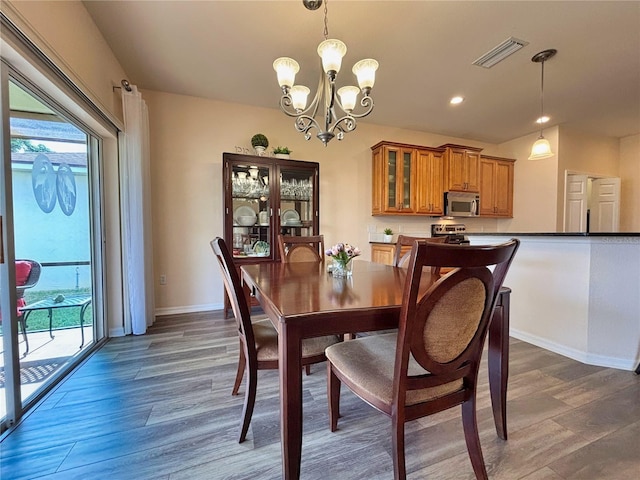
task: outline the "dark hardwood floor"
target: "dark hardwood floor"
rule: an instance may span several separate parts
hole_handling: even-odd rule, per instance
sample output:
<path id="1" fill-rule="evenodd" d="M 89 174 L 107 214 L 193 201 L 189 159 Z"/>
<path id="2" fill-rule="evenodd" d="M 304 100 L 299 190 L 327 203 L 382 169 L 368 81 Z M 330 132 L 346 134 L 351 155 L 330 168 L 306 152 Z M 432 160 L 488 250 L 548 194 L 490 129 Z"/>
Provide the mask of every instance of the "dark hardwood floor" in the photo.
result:
<path id="1" fill-rule="evenodd" d="M 237 363 L 238 345 L 232 320 L 223 320 L 220 312 L 160 317 L 147 335 L 114 338 L 62 383 L 0 444 L 1 479 L 111 479 L 168 479 L 281 479 L 279 428 L 278 378 L 276 371 L 260 371 L 256 406 L 246 443 L 236 443 L 244 391 L 237 398 L 230 395 Z M 508 403 L 509 441 L 501 441 L 496 435 L 490 407 L 485 365 L 482 369 L 478 414 L 482 446 L 490 479 L 609 480 L 640 479 L 640 377 L 630 372 L 584 365 L 512 338 Z M 302 478 L 311 480 L 356 479 L 392 479 L 390 420 L 343 389 L 341 408 L 343 416 L 335 433 L 328 432 L 325 369 L 323 364 L 312 366 L 312 374 L 304 377 L 304 428 Z M 474 479 L 466 451 L 459 408 L 407 424 L 407 466 L 410 479 Z"/>

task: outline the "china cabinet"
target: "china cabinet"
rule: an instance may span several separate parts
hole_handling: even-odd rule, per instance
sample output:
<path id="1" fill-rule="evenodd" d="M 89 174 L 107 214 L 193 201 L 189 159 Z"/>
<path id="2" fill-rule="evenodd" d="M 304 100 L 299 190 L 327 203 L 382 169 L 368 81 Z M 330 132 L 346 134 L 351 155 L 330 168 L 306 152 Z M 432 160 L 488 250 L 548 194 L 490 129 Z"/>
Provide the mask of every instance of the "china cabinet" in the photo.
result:
<path id="1" fill-rule="evenodd" d="M 319 164 L 315 162 L 281 159 L 270 157 L 223 153 L 224 229 L 224 240 L 232 251 L 234 262 L 238 268 L 243 264 L 280 261 L 277 245 L 277 234 L 300 236 L 318 235 L 319 227 Z M 228 299 L 225 293 L 224 310 L 226 316 L 230 307 Z"/>
<path id="2" fill-rule="evenodd" d="M 503 158 L 487 156 L 482 156 L 480 160 L 480 210 L 479 212 L 481 216 L 495 217 L 513 217 L 513 195 L 514 173 L 514 159 Z"/>
<path id="3" fill-rule="evenodd" d="M 300 236 L 318 235 L 319 225 L 319 163 L 228 153 L 223 153 L 224 218 L 224 239 L 228 246 L 232 248 L 234 261 L 240 264 L 244 262 L 253 263 L 265 261 L 279 261 L 279 253 L 276 247 L 277 234 Z"/>
<path id="4" fill-rule="evenodd" d="M 444 173 L 445 183 L 445 191 L 479 192 L 479 169 L 480 153 L 482 149 L 478 148 L 450 144 L 440 145 L 444 149 L 444 163 L 445 169 Z"/>

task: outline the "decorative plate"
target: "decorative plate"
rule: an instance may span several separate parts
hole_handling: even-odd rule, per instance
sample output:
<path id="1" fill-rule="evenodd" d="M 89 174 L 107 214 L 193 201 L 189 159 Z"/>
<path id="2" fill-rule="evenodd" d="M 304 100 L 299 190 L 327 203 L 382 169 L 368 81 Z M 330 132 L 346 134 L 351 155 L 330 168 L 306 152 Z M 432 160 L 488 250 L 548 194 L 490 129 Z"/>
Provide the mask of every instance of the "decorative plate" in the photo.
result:
<path id="1" fill-rule="evenodd" d="M 299 214 L 296 210 L 291 209 L 283 211 L 281 215 L 282 225 L 300 225 L 301 223 Z"/>
<path id="2" fill-rule="evenodd" d="M 250 207 L 245 205 L 246 206 L 241 206 L 235 209 L 234 214 L 234 218 L 237 222 L 240 216 L 251 216 L 256 217 L 256 213 L 254 209 Z"/>
<path id="3" fill-rule="evenodd" d="M 269 254 L 270 248 L 269 244 L 267 242 L 263 241 L 258 241 L 254 244 L 253 249 L 254 253 L 258 255 L 259 256 L 266 256 Z"/>

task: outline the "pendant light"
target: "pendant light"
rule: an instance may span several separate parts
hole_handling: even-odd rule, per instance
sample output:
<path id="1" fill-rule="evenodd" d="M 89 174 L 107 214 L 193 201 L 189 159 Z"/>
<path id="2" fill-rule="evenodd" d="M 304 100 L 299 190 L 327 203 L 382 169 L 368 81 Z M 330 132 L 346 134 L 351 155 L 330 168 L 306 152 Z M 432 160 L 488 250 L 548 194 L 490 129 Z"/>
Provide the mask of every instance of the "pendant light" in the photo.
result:
<path id="1" fill-rule="evenodd" d="M 549 141 L 544 138 L 543 133 L 544 101 L 544 62 L 551 58 L 557 53 L 557 49 L 548 49 L 538 53 L 532 57 L 531 61 L 537 63 L 541 63 L 541 91 L 540 98 L 541 112 L 538 120 L 541 126 L 539 139 L 533 144 L 530 156 L 527 158 L 530 160 L 538 160 L 548 158 L 554 155 L 551 148 Z"/>

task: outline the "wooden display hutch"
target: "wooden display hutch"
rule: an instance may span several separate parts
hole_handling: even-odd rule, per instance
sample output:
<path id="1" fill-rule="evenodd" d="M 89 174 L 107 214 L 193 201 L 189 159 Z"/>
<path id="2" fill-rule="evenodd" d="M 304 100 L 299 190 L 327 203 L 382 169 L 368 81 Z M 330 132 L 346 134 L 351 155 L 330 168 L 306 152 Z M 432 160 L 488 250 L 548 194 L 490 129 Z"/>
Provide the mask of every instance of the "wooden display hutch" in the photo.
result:
<path id="1" fill-rule="evenodd" d="M 223 153 L 224 227 L 224 240 L 232 251 L 234 262 L 238 268 L 244 264 L 280 261 L 277 245 L 277 234 L 301 236 L 317 235 L 319 231 L 319 163 L 313 162 L 229 153 Z M 229 308 L 229 303 L 225 293 L 225 317 Z"/>

